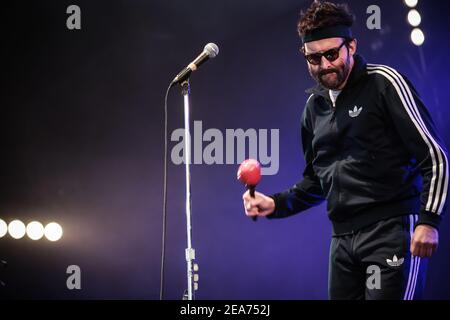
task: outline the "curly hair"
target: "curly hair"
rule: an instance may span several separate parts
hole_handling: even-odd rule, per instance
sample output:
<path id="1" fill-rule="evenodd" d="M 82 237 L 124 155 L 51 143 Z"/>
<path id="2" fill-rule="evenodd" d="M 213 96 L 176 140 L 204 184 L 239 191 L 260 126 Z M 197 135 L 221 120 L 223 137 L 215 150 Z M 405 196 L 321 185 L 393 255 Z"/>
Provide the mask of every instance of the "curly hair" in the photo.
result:
<path id="1" fill-rule="evenodd" d="M 307 10 L 300 13 L 300 19 L 297 26 L 297 31 L 302 38 L 307 32 L 317 29 L 339 25 L 351 27 L 355 19 L 353 15 L 346 4 L 336 4 L 329 2 L 323 2 L 319 0 L 315 0 Z"/>

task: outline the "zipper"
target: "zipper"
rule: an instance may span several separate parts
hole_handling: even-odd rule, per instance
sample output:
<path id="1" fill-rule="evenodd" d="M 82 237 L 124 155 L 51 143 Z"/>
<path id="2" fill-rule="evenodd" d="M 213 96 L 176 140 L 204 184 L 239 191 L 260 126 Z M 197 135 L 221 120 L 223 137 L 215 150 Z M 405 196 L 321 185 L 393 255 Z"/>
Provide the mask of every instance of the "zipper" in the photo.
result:
<path id="1" fill-rule="evenodd" d="M 334 102 L 330 97 L 329 99 L 331 103 L 332 107 L 332 116 L 329 122 L 330 123 L 332 123 L 335 119 L 336 108 L 337 100 L 339 99 L 339 95 Z"/>
<path id="2" fill-rule="evenodd" d="M 332 120 L 334 120 L 336 109 L 337 103 L 340 98 L 342 98 L 342 96 L 344 89 L 342 89 L 340 93 L 341 94 L 338 94 L 335 100 L 331 99 L 331 91 L 328 91 L 328 99 L 331 103 L 332 107 L 333 117 L 332 115 Z"/>
<path id="3" fill-rule="evenodd" d="M 333 102 L 332 114 L 331 118 L 329 122 L 331 124 L 334 122 L 336 114 L 336 108 L 334 103 Z"/>
<path id="4" fill-rule="evenodd" d="M 334 201 L 338 201 L 336 205 L 341 202 L 340 181 L 340 170 L 341 160 L 339 155 L 336 160 L 335 173 L 334 172 L 335 186 L 335 191 L 337 194 Z M 332 107 L 332 115 L 329 122 L 331 126 L 329 130 L 333 131 L 337 138 L 338 134 L 337 126 L 335 126 L 336 112 L 336 106 L 340 95 L 339 95 L 334 102 L 331 98 L 329 99 L 331 103 Z M 338 144 L 338 140 L 336 140 L 335 143 L 335 147 L 337 147 L 339 143 Z"/>
<path id="5" fill-rule="evenodd" d="M 336 183 L 337 201 L 339 203 L 335 204 L 337 205 L 340 203 L 341 203 L 340 178 L 340 172 L 341 160 L 339 159 L 336 164 L 336 171 L 335 175 Z"/>

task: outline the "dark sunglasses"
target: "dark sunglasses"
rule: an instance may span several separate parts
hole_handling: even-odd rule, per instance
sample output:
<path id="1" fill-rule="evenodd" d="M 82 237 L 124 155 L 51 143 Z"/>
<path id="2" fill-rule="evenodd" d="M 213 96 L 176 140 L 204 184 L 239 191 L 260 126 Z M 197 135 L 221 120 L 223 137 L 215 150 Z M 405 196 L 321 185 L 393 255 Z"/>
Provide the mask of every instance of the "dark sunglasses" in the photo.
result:
<path id="1" fill-rule="evenodd" d="M 341 45 L 338 47 L 330 49 L 322 53 L 318 53 L 308 54 L 309 55 L 304 54 L 304 56 L 309 63 L 313 65 L 319 65 L 321 62 L 322 56 L 326 58 L 329 62 L 332 62 L 339 58 L 339 52 L 342 47 L 347 43 L 347 41 L 343 41 Z M 304 48 L 302 48 L 302 52 L 304 53 Z"/>

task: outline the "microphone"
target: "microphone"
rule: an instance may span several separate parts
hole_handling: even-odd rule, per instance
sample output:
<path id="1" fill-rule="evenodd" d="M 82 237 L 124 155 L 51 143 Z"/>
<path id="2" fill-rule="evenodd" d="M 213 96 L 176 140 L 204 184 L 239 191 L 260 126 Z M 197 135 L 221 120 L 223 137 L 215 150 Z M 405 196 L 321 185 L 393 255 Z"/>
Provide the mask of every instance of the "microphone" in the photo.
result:
<path id="1" fill-rule="evenodd" d="M 172 80 L 170 87 L 171 87 L 178 83 L 181 83 L 188 79 L 191 73 L 197 70 L 197 68 L 209 59 L 209 58 L 213 58 L 217 56 L 219 52 L 219 49 L 217 45 L 213 43 L 209 43 L 204 47 L 204 51 L 184 69 Z"/>

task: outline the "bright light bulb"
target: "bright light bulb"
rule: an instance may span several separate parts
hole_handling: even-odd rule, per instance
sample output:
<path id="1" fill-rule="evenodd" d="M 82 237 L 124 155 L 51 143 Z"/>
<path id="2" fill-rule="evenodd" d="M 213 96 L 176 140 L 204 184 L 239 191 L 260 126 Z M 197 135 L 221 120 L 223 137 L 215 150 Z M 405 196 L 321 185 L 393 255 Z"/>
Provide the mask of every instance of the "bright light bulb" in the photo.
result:
<path id="1" fill-rule="evenodd" d="M 421 21 L 421 16 L 419 12 L 417 10 L 413 9 L 411 10 L 410 10 L 408 14 L 407 19 L 411 26 L 416 27 L 420 25 Z"/>
<path id="2" fill-rule="evenodd" d="M 58 223 L 52 222 L 48 224 L 47 224 L 44 230 L 45 237 L 50 241 L 58 241 L 62 236 L 63 232 L 62 228 Z"/>
<path id="3" fill-rule="evenodd" d="M 8 227 L 6 223 L 6 222 L 1 219 L 0 220 L 0 238 L 1 238 L 6 235 L 7 231 L 8 231 Z"/>
<path id="4" fill-rule="evenodd" d="M 8 231 L 11 237 L 15 239 L 19 239 L 23 237 L 24 236 L 26 232 L 26 228 L 23 222 L 19 220 L 15 220 L 11 222 L 10 222 L 8 226 Z"/>
<path id="5" fill-rule="evenodd" d="M 417 5 L 418 1 L 419 0 L 406 0 L 404 1 L 407 6 L 411 8 L 415 7 Z"/>
<path id="6" fill-rule="evenodd" d="M 421 29 L 417 28 L 416 28 L 412 30 L 411 35 L 411 40 L 415 46 L 420 46 L 424 43 L 425 39 L 424 33 L 423 33 Z"/>
<path id="7" fill-rule="evenodd" d="M 34 221 L 28 224 L 26 228 L 26 232 L 28 237 L 33 240 L 37 240 L 41 239 L 44 235 L 44 229 L 43 225 L 40 222 Z"/>

